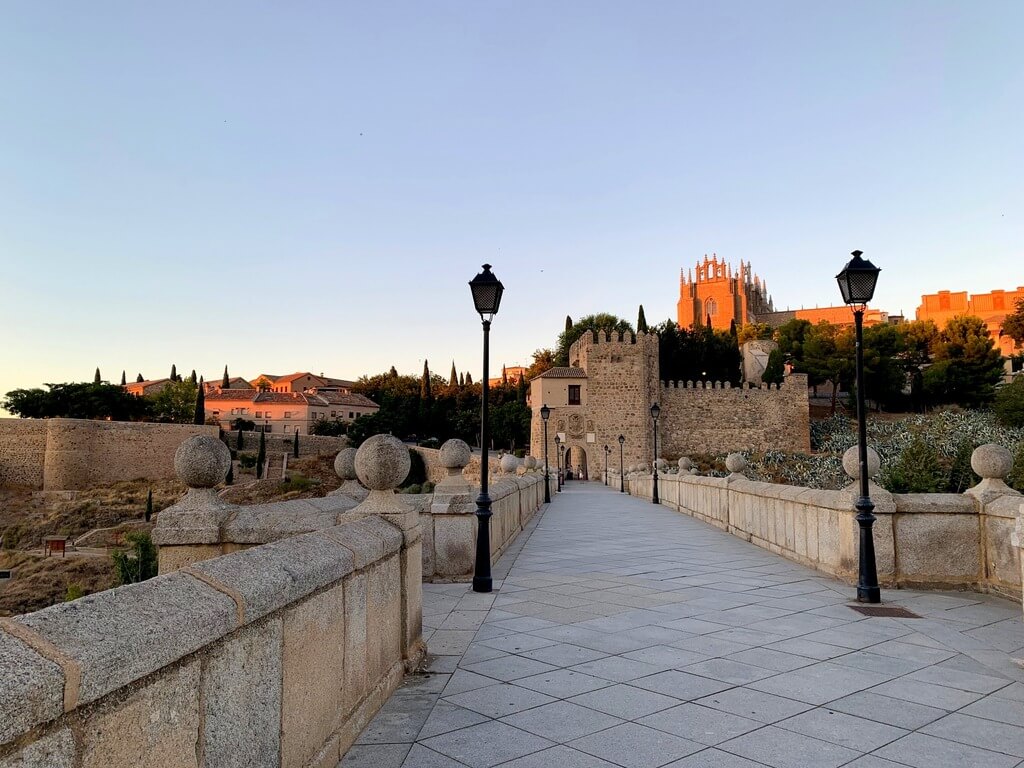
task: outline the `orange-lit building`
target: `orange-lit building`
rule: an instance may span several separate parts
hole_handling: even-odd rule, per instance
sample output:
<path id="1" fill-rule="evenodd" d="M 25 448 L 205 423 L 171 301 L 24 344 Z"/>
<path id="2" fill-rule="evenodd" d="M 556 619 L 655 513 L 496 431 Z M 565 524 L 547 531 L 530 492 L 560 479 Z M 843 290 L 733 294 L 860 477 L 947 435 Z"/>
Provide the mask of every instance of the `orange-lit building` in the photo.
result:
<path id="1" fill-rule="evenodd" d="M 984 322 L 997 347 L 1005 357 L 1011 356 L 1019 350 L 1011 337 L 1002 334 L 1002 325 L 1008 315 L 1014 313 L 1018 301 L 1024 301 L 1024 287 L 1019 286 L 1014 290 L 995 290 L 987 293 L 970 295 L 965 291 L 955 291 L 944 290 L 936 293 L 923 295 L 915 316 L 917 320 L 933 320 L 940 329 L 953 317 L 964 315 L 978 316 Z"/>
<path id="2" fill-rule="evenodd" d="M 776 311 L 772 298 L 768 293 L 765 281 L 752 271 L 751 266 L 741 261 L 737 270 L 713 254 L 710 258 L 706 255 L 689 273 L 680 272 L 680 296 L 677 306 L 677 321 L 680 327 L 704 326 L 710 318 L 711 327 L 727 331 L 734 320 L 737 326 L 749 323 L 767 323 L 775 328 L 793 319 L 803 319 L 815 324 L 824 321 L 837 325 L 853 325 L 853 313 L 847 305 Z M 902 318 L 890 315 L 884 311 L 868 308 L 863 320 L 866 326 L 891 322 L 899 322 Z"/>
<path id="3" fill-rule="evenodd" d="M 490 388 L 501 386 L 505 377 L 511 385 L 517 385 L 520 379 L 526 375 L 527 368 L 520 366 L 502 366 L 503 376 L 488 379 Z"/>
<path id="4" fill-rule="evenodd" d="M 341 394 L 350 394 L 355 382 L 319 375 L 315 375 L 309 372 L 297 372 L 282 376 L 267 374 L 261 374 L 251 381 L 252 388 L 258 388 L 257 382 L 264 380 L 269 381 L 269 391 L 283 393 L 293 392 L 300 393 L 315 390 L 319 392 L 333 392 Z"/>
<path id="5" fill-rule="evenodd" d="M 350 422 L 359 416 L 376 413 L 380 409 L 376 403 L 363 395 L 313 391 L 305 393 L 264 391 L 253 389 L 222 389 L 218 387 L 205 394 L 205 407 L 207 416 L 218 420 L 222 428 L 230 430 L 232 421 L 239 419 L 255 422 L 257 430 L 264 430 L 268 432 L 309 433 L 312 425 L 318 420 L 335 420 Z"/>

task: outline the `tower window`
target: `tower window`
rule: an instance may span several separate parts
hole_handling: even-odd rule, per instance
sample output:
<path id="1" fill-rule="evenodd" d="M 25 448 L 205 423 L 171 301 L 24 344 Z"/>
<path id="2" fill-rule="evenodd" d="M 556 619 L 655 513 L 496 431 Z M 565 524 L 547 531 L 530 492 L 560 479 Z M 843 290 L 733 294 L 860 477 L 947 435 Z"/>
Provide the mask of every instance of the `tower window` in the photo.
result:
<path id="1" fill-rule="evenodd" d="M 581 405 L 581 385 L 568 385 L 568 405 Z"/>
<path id="2" fill-rule="evenodd" d="M 705 311 L 707 315 L 713 316 L 717 315 L 718 311 L 717 306 L 717 301 L 713 298 L 708 298 L 705 303 Z"/>

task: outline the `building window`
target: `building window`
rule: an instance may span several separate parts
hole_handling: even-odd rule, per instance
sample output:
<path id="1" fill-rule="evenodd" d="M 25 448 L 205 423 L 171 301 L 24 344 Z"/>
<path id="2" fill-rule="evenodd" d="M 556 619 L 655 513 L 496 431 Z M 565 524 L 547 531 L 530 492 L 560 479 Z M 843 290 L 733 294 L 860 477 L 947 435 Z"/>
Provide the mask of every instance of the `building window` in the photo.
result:
<path id="1" fill-rule="evenodd" d="M 355 414 L 353 412 L 349 412 L 348 417 L 349 419 L 353 419 L 355 416 Z"/>
<path id="2" fill-rule="evenodd" d="M 568 385 L 568 405 L 581 405 L 581 385 Z"/>
<path id="3" fill-rule="evenodd" d="M 261 418 L 262 416 L 262 412 L 260 411 L 256 411 L 255 413 L 255 417 L 257 418 Z"/>
<path id="4" fill-rule="evenodd" d="M 331 411 L 331 419 L 336 418 L 336 411 Z"/>
<path id="5" fill-rule="evenodd" d="M 292 416 L 292 412 L 286 411 L 284 413 L 284 418 L 287 419 L 291 418 Z"/>
<path id="6" fill-rule="evenodd" d="M 715 316 L 718 314 L 717 305 L 717 301 L 713 298 L 708 298 L 705 303 L 706 314 L 710 316 Z"/>

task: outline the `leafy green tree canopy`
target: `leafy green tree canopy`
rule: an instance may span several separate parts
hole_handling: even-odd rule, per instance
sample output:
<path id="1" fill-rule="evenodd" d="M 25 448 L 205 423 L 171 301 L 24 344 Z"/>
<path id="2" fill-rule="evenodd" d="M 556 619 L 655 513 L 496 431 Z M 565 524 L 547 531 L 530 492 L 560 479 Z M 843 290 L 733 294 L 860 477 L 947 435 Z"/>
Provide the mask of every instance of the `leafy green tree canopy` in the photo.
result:
<path id="1" fill-rule="evenodd" d="M 183 424 L 194 423 L 195 418 L 198 392 L 198 386 L 190 381 L 185 380 L 167 383 L 160 392 L 145 398 L 150 401 L 150 407 L 153 418 L 157 421 Z"/>
<path id="2" fill-rule="evenodd" d="M 53 418 L 108 419 L 118 421 L 142 420 L 149 415 L 149 404 L 145 399 L 136 397 L 128 393 L 119 386 L 101 383 L 47 383 L 46 388 L 20 389 L 7 392 L 2 402 L 3 409 L 23 418 Z"/>

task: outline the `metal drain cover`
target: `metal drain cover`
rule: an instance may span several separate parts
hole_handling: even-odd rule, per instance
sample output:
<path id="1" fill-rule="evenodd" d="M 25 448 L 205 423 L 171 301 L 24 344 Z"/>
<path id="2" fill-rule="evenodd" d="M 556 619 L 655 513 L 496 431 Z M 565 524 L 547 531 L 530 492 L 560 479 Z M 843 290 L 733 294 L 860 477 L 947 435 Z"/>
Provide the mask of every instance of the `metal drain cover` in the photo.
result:
<path id="1" fill-rule="evenodd" d="M 905 618 L 917 619 L 921 617 L 905 608 L 898 606 L 858 605 L 848 605 L 851 609 L 869 617 L 882 617 Z"/>

